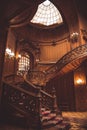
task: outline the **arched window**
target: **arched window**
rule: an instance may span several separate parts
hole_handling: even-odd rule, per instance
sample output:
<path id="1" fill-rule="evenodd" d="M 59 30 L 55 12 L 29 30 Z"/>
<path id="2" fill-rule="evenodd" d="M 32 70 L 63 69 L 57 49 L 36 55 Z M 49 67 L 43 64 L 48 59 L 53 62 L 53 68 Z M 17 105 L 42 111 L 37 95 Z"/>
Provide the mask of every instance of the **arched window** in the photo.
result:
<path id="1" fill-rule="evenodd" d="M 21 56 L 18 63 L 18 74 L 22 75 L 29 70 L 30 66 L 30 56 L 26 54 L 22 55 Z"/>
<path id="2" fill-rule="evenodd" d="M 53 3 L 48 0 L 45 0 L 44 2 L 38 5 L 38 8 L 36 13 L 31 21 L 32 23 L 41 24 L 46 26 L 50 26 L 50 25 L 63 23 L 63 20 L 61 15 L 59 11 Z"/>

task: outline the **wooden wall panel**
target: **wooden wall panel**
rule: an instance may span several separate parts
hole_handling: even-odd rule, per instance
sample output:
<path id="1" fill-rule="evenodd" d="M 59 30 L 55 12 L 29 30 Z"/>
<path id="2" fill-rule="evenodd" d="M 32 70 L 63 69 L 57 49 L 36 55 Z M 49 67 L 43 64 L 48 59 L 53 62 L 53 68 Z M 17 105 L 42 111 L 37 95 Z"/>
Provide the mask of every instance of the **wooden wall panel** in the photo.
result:
<path id="1" fill-rule="evenodd" d="M 4 63 L 3 77 L 5 75 L 7 75 L 15 73 L 15 58 L 9 58 L 5 56 Z M 12 50 L 12 52 L 16 53 L 15 52 L 15 46 L 16 40 L 14 35 L 11 30 L 10 28 L 8 34 L 7 39 L 6 48 L 8 48 Z"/>
<path id="2" fill-rule="evenodd" d="M 73 72 L 69 72 L 71 73 L 64 75 L 64 76 L 59 78 L 57 77 L 53 80 L 48 83 L 47 86 L 49 92 L 51 90 L 52 92 L 52 87 L 54 86 L 56 90 L 57 99 L 57 103 L 60 109 L 60 110 L 65 111 L 75 111 L 75 94 L 74 89 L 73 76 Z"/>
<path id="3" fill-rule="evenodd" d="M 70 43 L 67 41 L 63 42 L 61 44 L 57 44 L 56 46 L 41 46 L 40 50 L 41 48 L 41 51 L 40 60 L 43 61 L 57 61 L 59 59 L 68 52 L 70 51 Z"/>
<path id="4" fill-rule="evenodd" d="M 79 111 L 87 111 L 87 61 L 86 61 L 78 68 L 79 69 L 75 71 L 74 74 L 76 73 L 80 71 L 80 74 L 78 73 L 78 77 L 79 76 L 85 80 L 84 77 L 85 75 L 86 80 L 86 84 L 81 85 L 77 85 L 75 86 L 75 90 L 76 104 L 76 110 Z M 83 74 L 84 72 L 84 76 Z"/>

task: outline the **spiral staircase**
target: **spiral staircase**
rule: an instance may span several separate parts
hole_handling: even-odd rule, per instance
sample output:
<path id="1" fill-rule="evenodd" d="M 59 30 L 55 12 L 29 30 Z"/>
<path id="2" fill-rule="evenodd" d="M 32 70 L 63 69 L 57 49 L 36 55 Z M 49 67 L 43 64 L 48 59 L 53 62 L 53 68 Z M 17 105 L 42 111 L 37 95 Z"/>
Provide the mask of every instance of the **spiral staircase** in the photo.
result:
<path id="1" fill-rule="evenodd" d="M 52 78 L 58 75 L 59 76 L 76 68 L 82 63 L 85 58 L 86 60 L 87 52 L 87 44 L 85 44 L 83 45 L 78 47 L 65 55 L 54 65 L 50 68 L 43 72 L 39 71 L 30 71 L 22 77 L 14 74 L 4 77 L 3 81 L 2 98 L 1 102 L 2 104 L 2 108 L 1 119 L 5 121 L 9 121 L 13 123 L 15 122 L 16 123 L 28 128 L 28 129 L 43 130 L 43 129 L 50 130 L 67 130 L 71 127 L 69 121 L 65 120 L 62 115 L 62 113 L 58 108 L 56 101 L 55 89 L 54 88 L 52 94 L 47 94 L 49 93 L 43 90 L 42 90 L 40 86 L 43 85 Z"/>

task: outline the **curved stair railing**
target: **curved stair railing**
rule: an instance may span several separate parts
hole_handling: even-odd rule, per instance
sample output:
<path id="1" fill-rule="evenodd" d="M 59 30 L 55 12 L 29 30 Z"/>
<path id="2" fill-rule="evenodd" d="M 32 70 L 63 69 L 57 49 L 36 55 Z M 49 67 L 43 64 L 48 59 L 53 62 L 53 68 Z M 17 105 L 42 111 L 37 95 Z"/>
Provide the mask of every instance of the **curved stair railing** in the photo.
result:
<path id="1" fill-rule="evenodd" d="M 50 110 L 50 112 L 54 113 L 59 116 L 60 112 L 58 109 L 56 102 L 56 97 L 54 92 L 53 95 L 51 95 L 44 91 L 40 89 L 40 87 L 37 88 L 35 85 L 30 84 L 24 80 L 23 79 L 22 77 L 14 75 L 9 75 L 11 76 L 6 76 L 3 80 L 3 86 L 2 101 L 2 105 L 3 109 L 8 116 L 12 114 L 13 117 L 13 109 L 15 114 L 15 112 L 17 112 L 21 114 L 22 116 L 26 118 L 27 126 L 29 127 L 36 128 L 40 129 L 43 128 L 42 121 L 41 119 L 43 118 L 42 111 L 43 107 L 46 110 Z M 29 123 L 30 122 L 32 123 Z"/>
<path id="2" fill-rule="evenodd" d="M 36 85 L 43 86 L 45 86 L 48 81 L 53 77 L 57 75 L 55 74 L 59 74 L 57 73 L 61 71 L 61 69 L 62 69 L 67 65 L 70 63 L 83 57 L 86 57 L 87 55 L 87 44 L 83 44 L 85 45 L 82 45 L 74 49 L 66 54 L 61 58 L 52 66 L 46 70 L 44 71 L 34 71 L 32 70 L 27 73 L 27 79 L 31 82 Z"/>
<path id="3" fill-rule="evenodd" d="M 65 66 L 71 62 L 83 57 L 87 56 L 87 44 L 83 44 L 85 45 L 82 45 L 76 48 L 69 52 L 65 55 L 59 60 L 58 61 L 56 64 L 49 68 L 45 71 L 46 78 L 47 80 L 50 78 L 47 78 L 51 76 L 55 74 L 54 73 L 58 72 Z"/>

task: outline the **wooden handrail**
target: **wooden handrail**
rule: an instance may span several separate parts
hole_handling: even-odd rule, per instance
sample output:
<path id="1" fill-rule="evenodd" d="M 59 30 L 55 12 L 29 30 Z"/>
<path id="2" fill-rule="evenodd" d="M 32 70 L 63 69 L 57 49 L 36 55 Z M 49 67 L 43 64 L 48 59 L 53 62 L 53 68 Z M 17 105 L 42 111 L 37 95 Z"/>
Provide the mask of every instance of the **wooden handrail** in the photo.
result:
<path id="1" fill-rule="evenodd" d="M 19 91 L 20 93 L 24 93 L 25 95 L 32 96 L 32 98 L 38 99 L 37 100 L 37 105 L 38 103 L 37 107 L 37 111 L 41 112 L 40 111 L 40 108 L 38 107 L 43 106 L 50 109 L 51 108 L 52 109 L 54 105 L 54 103 L 55 97 L 49 94 L 43 90 L 42 91 L 40 87 L 37 87 L 34 85 L 29 81 L 28 82 L 27 76 L 25 73 L 24 78 L 24 83 L 23 81 L 19 82 L 19 79 L 16 83 L 16 81 L 12 82 L 9 82 L 7 79 L 6 82 L 4 78 L 3 83 L 7 85 L 9 87 L 11 88 L 9 89 L 14 89 L 14 91 Z M 12 74 L 11 76 L 7 76 L 9 77 L 13 76 Z M 21 86 L 23 83 L 23 87 Z M 19 76 L 18 76 L 19 78 L 21 77 Z M 27 86 L 27 90 L 26 88 Z"/>
<path id="2" fill-rule="evenodd" d="M 48 75 L 51 73 L 53 73 L 60 70 L 62 68 L 69 63 L 74 60 L 81 57 L 87 56 L 87 44 L 83 44 L 85 45 L 82 45 L 74 49 L 66 54 L 56 62 L 56 64 L 52 66 L 45 71 L 45 74 Z"/>
<path id="3" fill-rule="evenodd" d="M 37 94 L 27 91 L 22 88 L 18 87 L 15 86 L 17 85 L 9 84 L 8 82 L 4 81 L 2 82 L 4 83 L 12 88 L 14 88 L 14 89 L 22 92 L 31 96 L 36 97 L 37 97 Z"/>
<path id="4" fill-rule="evenodd" d="M 41 89 L 41 93 L 42 93 L 51 98 L 55 98 L 53 96 L 42 90 Z"/>
<path id="5" fill-rule="evenodd" d="M 27 77 L 28 76 L 26 72 L 24 75 L 24 80 L 29 84 L 35 89 L 37 89 L 37 87 L 28 80 Z"/>

